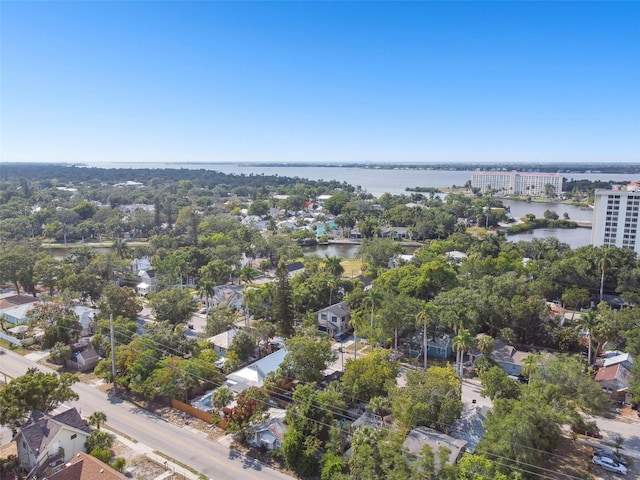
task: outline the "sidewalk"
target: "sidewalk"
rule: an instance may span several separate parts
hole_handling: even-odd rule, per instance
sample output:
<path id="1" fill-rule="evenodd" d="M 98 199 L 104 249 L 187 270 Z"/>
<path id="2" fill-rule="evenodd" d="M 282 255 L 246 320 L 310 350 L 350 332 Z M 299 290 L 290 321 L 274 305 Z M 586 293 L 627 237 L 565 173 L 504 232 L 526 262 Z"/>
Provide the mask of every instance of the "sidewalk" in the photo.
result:
<path id="1" fill-rule="evenodd" d="M 135 442 L 110 429 L 108 425 L 104 424 L 103 427 L 108 430 L 116 439 L 127 447 L 143 455 L 160 465 L 164 465 L 168 471 L 158 476 L 155 480 L 161 480 L 171 478 L 172 473 L 177 473 L 190 480 L 201 480 L 203 477 L 198 474 L 192 472 L 179 465 L 176 464 L 157 454 L 148 446 L 139 442 Z"/>

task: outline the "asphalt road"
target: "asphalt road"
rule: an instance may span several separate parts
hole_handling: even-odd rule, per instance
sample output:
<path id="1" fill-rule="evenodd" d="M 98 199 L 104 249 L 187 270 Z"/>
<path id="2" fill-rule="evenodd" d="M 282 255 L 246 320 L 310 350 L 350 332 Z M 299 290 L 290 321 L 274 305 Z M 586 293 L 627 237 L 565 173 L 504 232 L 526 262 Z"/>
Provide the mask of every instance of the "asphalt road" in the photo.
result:
<path id="1" fill-rule="evenodd" d="M 80 400 L 66 404 L 78 409 L 85 418 L 96 411 L 102 411 L 107 415 L 109 427 L 158 451 L 180 463 L 188 466 L 213 480 L 235 480 L 239 479 L 258 480 L 284 480 L 290 477 L 239 453 L 232 451 L 226 446 L 206 438 L 203 433 L 185 426 L 179 427 L 132 404 L 117 398 L 108 396 L 103 392 L 87 384 L 77 383 L 73 388 L 80 395 Z M 30 366 L 45 372 L 51 371 L 46 368 L 13 352 L 7 351 L 0 356 L 0 372 L 12 377 L 23 375 Z"/>

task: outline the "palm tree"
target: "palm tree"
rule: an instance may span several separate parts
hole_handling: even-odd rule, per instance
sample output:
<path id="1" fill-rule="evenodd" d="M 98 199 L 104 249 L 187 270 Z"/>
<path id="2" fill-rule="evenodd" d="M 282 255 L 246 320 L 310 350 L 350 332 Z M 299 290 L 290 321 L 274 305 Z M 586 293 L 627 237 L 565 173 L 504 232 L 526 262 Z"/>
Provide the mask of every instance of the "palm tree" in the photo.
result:
<path id="1" fill-rule="evenodd" d="M 333 305 L 332 304 L 332 295 L 333 291 L 337 288 L 337 284 L 336 279 L 331 279 L 327 281 L 327 286 L 329 290 L 330 295 L 329 300 L 329 306 Z"/>
<path id="2" fill-rule="evenodd" d="M 241 267 L 238 271 L 238 278 L 240 283 L 249 283 L 253 281 L 256 277 L 258 272 L 248 263 Z"/>
<path id="3" fill-rule="evenodd" d="M 391 400 L 387 397 L 380 396 L 376 396 L 371 398 L 369 402 L 367 407 L 369 411 L 376 415 L 382 416 L 383 413 L 388 412 L 391 407 Z"/>
<path id="4" fill-rule="evenodd" d="M 592 336 L 593 330 L 600 326 L 602 322 L 598 312 L 595 310 L 590 310 L 586 315 L 582 315 L 578 322 L 578 326 L 586 330 L 588 337 L 588 357 L 589 365 L 593 364 L 592 351 Z"/>
<path id="5" fill-rule="evenodd" d="M 107 421 L 107 417 L 105 413 L 101 411 L 96 411 L 88 417 L 88 421 L 89 425 L 96 425 L 97 430 L 100 430 L 100 425 L 105 423 Z"/>
<path id="6" fill-rule="evenodd" d="M 216 410 L 220 410 L 232 401 L 235 397 L 234 392 L 228 387 L 224 386 L 217 389 L 212 393 L 211 398 L 211 404 Z"/>
<path id="7" fill-rule="evenodd" d="M 198 295 L 202 298 L 204 298 L 205 304 L 208 309 L 209 305 L 209 299 L 213 297 L 215 293 L 215 283 L 213 279 L 209 276 L 201 277 L 198 286 Z"/>
<path id="8" fill-rule="evenodd" d="M 131 254 L 131 250 L 129 246 L 124 239 L 120 238 L 116 238 L 112 244 L 112 248 L 118 258 L 123 259 L 130 258 Z"/>
<path id="9" fill-rule="evenodd" d="M 370 289 L 368 294 L 363 303 L 363 307 L 365 305 L 370 306 L 371 312 L 370 321 L 370 325 L 371 333 L 373 332 L 374 310 L 377 307 L 379 307 L 382 301 L 382 294 L 374 289 Z"/>
<path id="10" fill-rule="evenodd" d="M 488 357 L 493 351 L 495 347 L 493 336 L 485 335 L 478 339 L 478 349 L 482 354 L 483 356 Z"/>
<path id="11" fill-rule="evenodd" d="M 344 272 L 344 268 L 341 264 L 341 259 L 336 256 L 329 256 L 327 255 L 324 260 L 323 264 L 324 270 L 330 273 L 336 277 L 340 277 Z"/>
<path id="12" fill-rule="evenodd" d="M 537 369 L 538 365 L 539 355 L 534 353 L 530 353 L 524 360 L 523 363 L 522 374 L 528 378 L 528 383 L 531 384 L 531 377 Z"/>
<path id="13" fill-rule="evenodd" d="M 429 326 L 433 326 L 436 320 L 436 316 L 435 307 L 430 303 L 424 302 L 423 307 L 416 317 L 416 321 L 417 325 L 423 327 L 423 347 L 424 365 L 424 369 L 427 370 L 428 347 L 427 336 L 427 331 Z"/>
<path id="14" fill-rule="evenodd" d="M 456 353 L 456 360 L 458 368 L 458 372 L 461 379 L 463 376 L 463 367 L 464 353 L 468 352 L 473 346 L 475 341 L 469 330 L 462 327 L 460 327 L 456 336 L 453 340 L 453 346 Z"/>

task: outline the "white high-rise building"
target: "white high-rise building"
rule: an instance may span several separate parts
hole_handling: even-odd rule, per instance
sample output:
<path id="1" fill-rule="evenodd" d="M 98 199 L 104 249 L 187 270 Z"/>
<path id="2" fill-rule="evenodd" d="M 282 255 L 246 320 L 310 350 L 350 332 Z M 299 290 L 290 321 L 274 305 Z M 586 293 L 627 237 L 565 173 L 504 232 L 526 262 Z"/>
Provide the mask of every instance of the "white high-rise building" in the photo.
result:
<path id="1" fill-rule="evenodd" d="M 640 184 L 632 183 L 623 189 L 615 190 L 597 189 L 595 193 L 594 210 L 592 232 L 592 246 L 615 246 L 634 250 L 635 252 L 640 253 L 639 215 L 640 209 Z"/>
<path id="2" fill-rule="evenodd" d="M 535 196 L 548 196 L 548 185 L 553 186 L 554 196 L 561 196 L 563 177 L 561 174 L 540 173 L 522 173 L 515 171 L 509 172 L 474 172 L 472 175 L 472 187 L 479 189 L 481 193 L 486 193 L 491 190 L 500 196 L 518 195 Z"/>

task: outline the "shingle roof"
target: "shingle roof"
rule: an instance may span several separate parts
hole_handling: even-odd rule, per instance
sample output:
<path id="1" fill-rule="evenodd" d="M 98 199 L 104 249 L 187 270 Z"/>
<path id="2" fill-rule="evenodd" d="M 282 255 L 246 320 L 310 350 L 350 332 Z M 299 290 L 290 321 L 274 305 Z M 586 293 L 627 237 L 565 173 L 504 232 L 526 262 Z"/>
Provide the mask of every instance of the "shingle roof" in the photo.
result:
<path id="1" fill-rule="evenodd" d="M 303 263 L 299 262 L 293 262 L 293 263 L 285 265 L 285 269 L 290 273 L 305 268 Z"/>
<path id="2" fill-rule="evenodd" d="M 78 357 L 82 357 L 82 358 L 85 362 L 89 362 L 90 360 L 94 360 L 98 358 L 99 358 L 98 354 L 93 347 L 89 347 L 89 348 L 79 353 Z"/>
<path id="3" fill-rule="evenodd" d="M 54 416 L 51 416 L 40 411 L 34 411 L 28 421 L 22 426 L 20 430 L 25 440 L 33 451 L 38 451 L 42 452 L 61 429 L 65 427 L 70 427 L 81 431 L 90 434 L 92 431 L 84 422 L 75 408 L 72 408 Z"/>
<path id="4" fill-rule="evenodd" d="M 96 458 L 80 451 L 72 458 L 65 468 L 54 474 L 47 477 L 47 480 L 120 480 L 127 478 Z"/>
<path id="5" fill-rule="evenodd" d="M 28 295 L 13 295 L 0 299 L 0 309 L 3 309 L 25 304 L 32 303 L 38 301 L 38 299 L 32 296 Z"/>
<path id="6" fill-rule="evenodd" d="M 319 310 L 318 313 L 325 312 L 334 314 L 341 318 L 346 316 L 350 314 L 350 310 L 347 303 L 343 301 L 324 308 Z"/>

